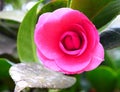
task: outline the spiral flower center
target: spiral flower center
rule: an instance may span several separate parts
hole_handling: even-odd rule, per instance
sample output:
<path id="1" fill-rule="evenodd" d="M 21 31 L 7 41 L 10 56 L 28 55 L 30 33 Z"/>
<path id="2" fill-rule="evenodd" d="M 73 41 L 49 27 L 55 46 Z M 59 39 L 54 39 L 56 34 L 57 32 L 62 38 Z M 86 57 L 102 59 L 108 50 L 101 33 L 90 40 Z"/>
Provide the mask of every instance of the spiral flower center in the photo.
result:
<path id="1" fill-rule="evenodd" d="M 80 47 L 82 43 L 82 39 L 80 39 L 79 35 L 73 32 L 69 32 L 71 33 L 64 35 L 66 36 L 62 39 L 62 43 L 65 49 L 69 51 L 78 50 Z"/>
<path id="2" fill-rule="evenodd" d="M 68 54 L 72 54 L 72 55 L 80 53 L 80 51 L 82 48 L 84 44 L 84 38 L 82 34 L 77 34 L 79 33 L 72 31 L 68 31 L 70 32 L 66 32 L 65 35 L 64 33 L 61 39 L 60 46 L 64 52 Z"/>

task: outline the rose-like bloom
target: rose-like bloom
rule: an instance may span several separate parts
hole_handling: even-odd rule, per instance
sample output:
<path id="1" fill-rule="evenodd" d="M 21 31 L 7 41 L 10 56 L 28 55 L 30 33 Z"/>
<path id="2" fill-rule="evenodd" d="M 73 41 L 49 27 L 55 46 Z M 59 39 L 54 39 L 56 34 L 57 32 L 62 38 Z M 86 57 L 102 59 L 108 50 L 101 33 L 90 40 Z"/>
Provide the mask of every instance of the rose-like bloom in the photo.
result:
<path id="1" fill-rule="evenodd" d="M 34 37 L 37 49 L 37 53 L 39 58 L 43 64 L 44 65 L 49 68 L 53 70 L 62 72 L 66 74 L 76 74 L 81 73 L 85 71 L 89 71 L 95 69 L 104 59 L 104 50 L 102 45 L 100 44 L 99 39 L 99 35 L 97 30 L 90 20 L 82 13 L 77 10 L 75 10 L 68 8 L 61 8 L 51 12 L 45 13 L 40 16 L 38 22 L 36 26 L 35 31 Z"/>

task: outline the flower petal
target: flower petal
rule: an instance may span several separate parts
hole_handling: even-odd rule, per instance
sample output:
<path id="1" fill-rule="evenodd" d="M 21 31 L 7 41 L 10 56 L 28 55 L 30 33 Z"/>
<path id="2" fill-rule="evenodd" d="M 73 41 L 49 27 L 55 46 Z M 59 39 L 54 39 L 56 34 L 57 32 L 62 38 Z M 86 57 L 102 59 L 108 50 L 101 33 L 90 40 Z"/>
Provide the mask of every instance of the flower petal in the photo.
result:
<path id="1" fill-rule="evenodd" d="M 92 22 L 82 13 L 76 10 L 72 10 L 72 11 L 63 16 L 61 20 L 62 27 L 65 29 L 68 29 L 69 26 L 74 24 L 78 24 L 79 25 L 84 29 L 86 33 L 85 33 L 87 38 L 89 46 L 88 44 L 88 51 L 90 51 L 94 48 L 95 44 L 99 42 L 99 35 L 97 30 Z"/>
<path id="2" fill-rule="evenodd" d="M 47 22 L 47 21 L 51 15 L 53 13 L 50 12 L 48 12 L 43 14 L 39 17 L 38 21 L 37 26 L 38 27 L 46 22 Z"/>
<path id="3" fill-rule="evenodd" d="M 39 50 L 41 50 L 41 52 L 45 55 L 47 55 L 45 56 L 52 59 L 54 56 L 54 58 L 57 57 L 58 53 L 62 53 L 59 47 L 59 43 L 61 35 L 61 29 L 59 23 L 55 20 L 56 21 L 52 21 L 52 23 L 47 23 L 40 28 L 39 31 L 35 31 L 35 37 L 34 35 L 35 42 Z"/>
<path id="4" fill-rule="evenodd" d="M 104 51 L 103 46 L 99 43 L 96 48 L 93 52 L 92 56 L 93 56 L 91 60 L 89 65 L 85 68 L 85 71 L 89 71 L 94 69 L 99 66 L 102 61 L 104 61 Z"/>
<path id="5" fill-rule="evenodd" d="M 45 65 L 47 67 L 53 70 L 57 71 L 61 71 L 61 70 L 56 64 L 54 60 L 50 59 L 43 55 L 39 49 L 37 49 L 37 54 L 39 58 L 41 63 Z"/>
<path id="6" fill-rule="evenodd" d="M 51 13 L 46 13 L 40 16 L 40 17 L 36 26 L 34 40 L 35 38 L 35 44 L 36 42 L 38 56 L 41 60 L 43 64 L 47 67 L 56 71 L 58 71 L 62 72 L 66 74 L 73 74 L 82 73 L 82 72 L 91 70 L 97 67 L 102 61 L 104 57 L 104 50 L 101 44 L 99 44 L 99 35 L 97 30 L 94 25 L 85 15 L 80 12 L 79 11 L 68 8 L 60 8 Z M 85 39 L 81 41 L 85 41 L 83 47 L 84 45 L 84 50 L 82 47 L 79 54 L 72 54 L 66 53 L 61 49 L 60 44 L 61 38 L 64 33 L 68 33 L 69 31 L 76 32 L 82 34 L 83 37 L 81 37 Z M 65 46 L 72 46 L 71 43 L 67 44 L 68 43 L 68 39 L 67 41 L 65 40 L 66 43 Z M 78 44 L 74 46 L 77 46 L 78 48 Z M 78 40 L 74 42 L 78 42 Z M 62 42 L 63 44 L 63 39 Z"/>
<path id="7" fill-rule="evenodd" d="M 87 56 L 86 54 L 86 57 L 82 56 L 84 57 L 80 57 L 72 56 L 70 57 L 66 55 L 67 56 L 64 56 L 55 60 L 56 63 L 59 68 L 63 70 L 63 72 L 67 72 L 67 74 L 70 74 L 75 73 L 73 74 L 78 73 L 85 71 L 83 70 L 87 65 L 88 67 L 88 63 L 89 64 L 91 60 L 90 55 Z"/>
<path id="8" fill-rule="evenodd" d="M 43 26 L 46 22 L 50 22 L 54 20 L 60 20 L 62 16 L 66 14 L 67 13 L 73 9 L 67 8 L 60 8 L 62 9 L 58 9 L 53 12 L 49 12 L 45 13 L 40 16 L 36 25 L 36 31 L 38 31 L 42 25 Z"/>

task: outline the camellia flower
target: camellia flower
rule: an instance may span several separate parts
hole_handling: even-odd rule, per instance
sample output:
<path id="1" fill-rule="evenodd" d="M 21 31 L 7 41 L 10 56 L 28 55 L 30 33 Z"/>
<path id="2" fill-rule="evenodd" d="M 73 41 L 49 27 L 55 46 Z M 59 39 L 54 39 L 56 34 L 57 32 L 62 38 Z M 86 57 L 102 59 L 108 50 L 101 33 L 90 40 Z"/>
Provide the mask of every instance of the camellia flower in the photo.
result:
<path id="1" fill-rule="evenodd" d="M 98 31 L 97 30 L 90 20 L 82 13 L 77 10 L 75 10 L 68 8 L 61 8 L 51 12 L 45 13 L 40 16 L 38 22 L 36 26 L 34 37 L 37 49 L 37 53 L 39 58 L 43 64 L 44 65 L 49 68 L 53 70 L 62 72 L 66 74 L 77 74 L 81 73 L 85 71 L 89 71 L 95 69 L 104 59 L 104 51 L 103 47 L 100 43 Z"/>

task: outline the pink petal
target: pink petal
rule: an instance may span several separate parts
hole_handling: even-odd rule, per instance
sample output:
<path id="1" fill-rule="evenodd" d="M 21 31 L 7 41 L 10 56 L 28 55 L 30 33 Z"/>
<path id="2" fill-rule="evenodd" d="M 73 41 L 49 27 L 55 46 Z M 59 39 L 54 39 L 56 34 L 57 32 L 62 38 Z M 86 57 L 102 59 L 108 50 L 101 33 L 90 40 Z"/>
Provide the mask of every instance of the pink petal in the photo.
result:
<path id="1" fill-rule="evenodd" d="M 83 55 L 81 54 L 80 58 L 82 56 L 86 57 L 85 58 L 88 56 L 88 52 L 90 54 L 94 49 L 97 43 L 98 45 L 99 41 L 99 35 L 97 30 L 94 25 L 95 24 L 92 24 L 90 20 L 84 15 L 81 13 L 77 11 L 72 11 L 70 12 L 64 16 L 63 17 L 61 21 L 61 23 L 64 29 L 68 29 L 66 28 L 69 27 L 70 24 L 77 24 L 81 26 L 83 26 L 81 27 L 85 30 L 85 34 L 87 38 L 87 47 L 85 51 L 86 55 L 85 54 Z M 64 68 L 68 68 L 67 71 L 73 70 L 73 71 L 76 69 L 70 69 L 72 66 L 71 67 L 67 67 L 61 64 L 66 61 L 64 60 L 60 65 L 57 61 L 58 64 L 57 65 L 64 70 Z M 73 68 L 75 68 L 75 67 L 79 70 L 82 71 L 83 68 L 83 72 L 84 71 L 83 67 L 86 68 L 85 67 L 87 66 L 83 65 L 84 66 L 82 67 L 80 65 L 81 62 L 80 62 L 77 67 L 76 66 Z M 84 62 L 88 63 L 88 61 L 83 59 Z M 69 61 L 68 59 L 68 63 L 65 65 L 69 64 L 67 65 L 70 66 Z M 80 72 L 76 70 L 78 74 Z M 81 70 L 79 67 L 78 69 L 79 65 L 81 68 Z"/>
<path id="2" fill-rule="evenodd" d="M 69 12 L 71 12 L 73 10 L 69 8 L 61 8 L 59 9 L 58 9 L 52 12 L 48 12 L 43 14 L 39 17 L 38 24 L 38 26 L 46 23 L 47 22 L 49 22 L 55 20 L 60 20 L 63 16 Z"/>
<path id="3" fill-rule="evenodd" d="M 37 49 L 37 54 L 41 62 L 42 63 L 47 67 L 53 70 L 57 71 L 61 71 L 61 70 L 56 64 L 54 60 L 48 58 L 41 53 L 39 49 Z"/>
<path id="4" fill-rule="evenodd" d="M 94 25 L 89 22 L 85 21 L 84 21 L 82 26 L 86 32 L 86 35 L 88 43 L 87 49 L 88 51 L 92 51 L 94 48 L 94 46 L 97 46 L 95 45 L 99 43 L 99 35 L 97 30 Z"/>
<path id="5" fill-rule="evenodd" d="M 62 16 L 66 14 L 68 12 L 72 10 L 73 9 L 67 8 L 60 8 L 62 9 L 58 9 L 53 12 L 48 12 L 43 14 L 39 17 L 38 22 L 36 25 L 36 31 L 38 31 L 40 27 L 46 23 L 47 22 L 55 20 L 60 20 Z"/>
<path id="6" fill-rule="evenodd" d="M 99 36 L 98 32 L 93 23 L 91 23 L 91 22 L 85 15 L 80 12 L 76 10 L 74 10 L 70 12 L 63 16 L 61 20 L 62 27 L 65 29 L 69 29 L 67 28 L 72 24 L 77 24 L 81 26 L 85 31 L 85 32 L 87 39 L 89 46 L 88 44 L 88 49 L 89 51 L 93 49 L 95 45 L 95 44 L 99 42 Z"/>
<path id="7" fill-rule="evenodd" d="M 84 72 L 85 71 L 80 70 L 82 71 L 78 71 L 74 72 L 75 71 L 71 72 L 73 71 L 67 71 L 61 70 L 63 71 L 59 71 L 65 74 L 80 74 Z"/>
<path id="8" fill-rule="evenodd" d="M 66 55 L 67 56 L 64 56 L 55 60 L 56 63 L 59 68 L 63 70 L 63 72 L 66 72 L 67 74 L 71 74 L 75 73 L 73 74 L 79 73 L 85 71 L 83 70 L 87 65 L 88 67 L 88 63 L 89 64 L 91 60 L 90 55 L 86 55 L 86 57 L 82 56 L 84 57 L 80 56 L 81 57 L 77 56 L 79 57 L 75 56 L 72 56 L 70 57 Z"/>
<path id="9" fill-rule="evenodd" d="M 93 51 L 96 46 L 95 45 L 99 43 L 99 36 L 97 31 L 94 25 L 90 22 L 86 16 L 79 12 L 75 10 L 73 10 L 69 8 L 61 8 L 51 13 L 47 13 L 41 16 L 35 30 L 35 42 L 37 46 L 38 50 L 38 55 L 39 57 L 45 65 L 46 66 L 52 69 L 57 71 L 61 71 L 67 74 L 71 74 L 80 73 L 84 71 L 92 70 L 95 67 L 101 63 L 101 59 L 100 61 L 98 57 L 101 57 L 105 55 L 101 54 L 97 54 L 100 49 L 98 49 L 103 47 L 98 46 L 98 47 L 97 51 L 95 51 Z M 72 24 L 76 25 L 76 24 L 81 26 L 81 28 L 83 28 L 82 32 L 84 33 L 86 37 L 86 41 L 87 41 L 85 45 L 85 50 L 82 54 L 77 56 L 75 55 L 71 55 L 64 53 L 61 49 L 59 45 L 61 37 L 64 33 L 65 32 L 71 30 L 71 27 L 74 25 Z M 97 59 L 98 63 L 93 65 L 92 65 Z M 91 56 L 92 51 L 94 52 Z M 90 57 L 93 56 L 95 57 Z"/>
<path id="10" fill-rule="evenodd" d="M 46 21 L 47 23 L 47 21 L 51 15 L 53 13 L 49 12 L 43 14 L 39 17 L 38 22 L 36 26 L 36 28 L 39 28 L 39 26 L 44 24 Z"/>
<path id="11" fill-rule="evenodd" d="M 62 44 L 60 40 L 60 47 L 62 50 L 64 52 L 69 55 L 75 55 L 75 54 L 78 55 L 82 54 L 85 50 L 87 46 L 87 41 L 85 31 L 81 26 L 77 24 L 72 24 L 74 25 L 69 26 L 67 30 L 70 30 L 66 32 L 63 33 L 65 34 L 62 34 L 61 41 L 66 35 L 71 34 L 71 31 L 77 35 L 78 35 L 83 39 L 81 40 L 85 42 L 82 42 L 81 46 L 82 45 L 78 50 L 69 51 L 63 47 L 63 43 L 64 44 L 63 42 Z M 68 45 L 70 44 L 67 42 L 65 43 Z M 79 43 L 75 42 L 74 45 L 75 43 L 75 45 Z M 70 42 L 71 45 L 71 40 Z M 79 40 L 80 40 L 80 39 L 79 38 Z M 72 56 L 70 56 L 70 57 L 71 57 Z"/>
<path id="12" fill-rule="evenodd" d="M 53 15 L 56 15 L 58 19 L 60 19 L 65 15 L 70 12 L 74 10 L 73 9 L 67 8 L 62 8 L 58 9 L 53 12 L 52 11 Z"/>
<path id="13" fill-rule="evenodd" d="M 68 31 L 70 30 L 74 30 L 72 29 L 76 30 L 80 30 L 80 31 L 78 32 L 82 33 L 84 32 L 79 32 L 82 31 L 83 31 L 82 29 L 77 26 L 79 25 L 72 25 L 67 29 L 66 30 L 62 29 L 61 28 L 59 22 L 55 20 L 56 21 L 52 21 L 52 23 L 47 23 L 38 30 L 40 31 L 35 31 L 35 42 L 37 46 L 41 51 L 44 55 L 47 55 L 45 56 L 52 59 L 53 58 L 58 58 L 63 56 L 65 56 L 63 55 L 67 53 L 64 53 L 60 47 L 60 41 L 63 34 L 65 32 L 68 30 Z M 87 43 L 85 38 L 85 46 L 79 51 L 83 51 L 78 53 L 81 53 L 85 50 Z"/>
<path id="14" fill-rule="evenodd" d="M 34 35 L 35 42 L 37 46 L 46 57 L 50 58 L 54 57 L 55 58 L 58 54 L 56 53 L 61 53 L 61 50 L 59 48 L 59 44 L 60 38 L 62 34 L 62 33 L 66 30 L 62 29 L 61 25 L 63 25 L 58 22 L 60 21 L 62 16 L 66 13 L 72 10 L 69 8 L 62 8 L 60 9 L 59 9 L 55 11 L 52 13 L 46 13 L 41 16 L 40 17 L 35 30 L 35 37 Z"/>
<path id="15" fill-rule="evenodd" d="M 96 49 L 92 52 L 94 53 L 91 52 L 93 57 L 92 58 L 89 65 L 85 68 L 85 71 L 89 71 L 94 69 L 99 66 L 104 59 L 104 51 L 103 46 L 99 43 L 96 47 Z"/>
<path id="16" fill-rule="evenodd" d="M 61 20 L 61 25 L 62 23 L 63 27 L 67 27 L 68 25 L 75 24 L 80 24 L 81 26 L 83 19 L 84 21 L 88 20 L 88 18 L 80 12 L 76 10 L 72 10 L 70 11 L 65 14 L 64 15 Z"/>
<path id="17" fill-rule="evenodd" d="M 59 24 L 55 19 L 54 21 L 51 22 L 53 23 L 47 23 L 38 30 L 40 31 L 35 31 L 35 37 L 34 35 L 35 42 L 39 50 L 41 50 L 41 52 L 45 55 L 47 56 L 45 57 L 52 58 L 50 59 L 57 57 L 59 53 L 63 53 L 62 52 L 59 47 L 59 43 L 61 35 L 61 28 Z"/>

